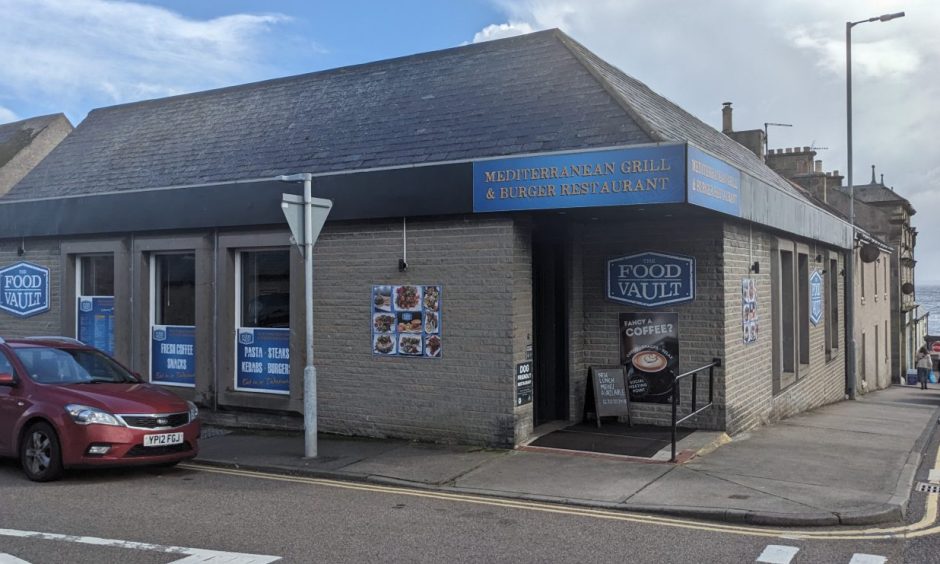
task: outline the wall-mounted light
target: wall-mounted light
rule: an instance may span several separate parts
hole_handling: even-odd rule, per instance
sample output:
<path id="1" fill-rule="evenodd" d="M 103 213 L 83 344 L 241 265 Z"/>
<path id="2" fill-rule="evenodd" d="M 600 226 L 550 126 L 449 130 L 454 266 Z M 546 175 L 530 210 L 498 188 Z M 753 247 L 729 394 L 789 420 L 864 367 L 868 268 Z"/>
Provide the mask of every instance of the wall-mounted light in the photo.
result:
<path id="1" fill-rule="evenodd" d="M 815 260 L 817 263 L 821 263 L 823 259 L 822 255 L 821 254 L 817 254 L 815 258 Z"/>
<path id="2" fill-rule="evenodd" d="M 756 274 L 760 273 L 760 268 L 759 261 L 756 261 L 750 266 L 749 271 Z"/>

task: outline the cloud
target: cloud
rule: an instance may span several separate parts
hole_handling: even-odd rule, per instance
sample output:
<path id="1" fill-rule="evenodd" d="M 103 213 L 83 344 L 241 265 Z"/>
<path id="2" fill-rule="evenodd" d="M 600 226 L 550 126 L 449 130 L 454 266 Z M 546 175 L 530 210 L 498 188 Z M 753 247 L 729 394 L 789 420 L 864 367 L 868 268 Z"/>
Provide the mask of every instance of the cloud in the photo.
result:
<path id="1" fill-rule="evenodd" d="M 852 31 L 853 94 L 853 157 L 855 182 L 868 183 L 872 163 L 889 184 L 918 208 L 913 223 L 922 233 L 916 250 L 919 279 L 940 280 L 940 231 L 940 192 L 940 144 L 936 143 L 935 125 L 940 119 L 940 39 L 940 2 L 903 3 L 899 0 L 789 0 L 785 2 L 755 2 L 751 0 L 716 0 L 706 9 L 692 9 L 687 1 L 597 0 L 577 3 L 567 0 L 492 0 L 515 29 L 527 23 L 533 31 L 558 27 L 608 61 L 714 127 L 721 127 L 721 102 L 733 101 L 735 130 L 759 129 L 765 122 L 792 123 L 792 127 L 769 128 L 770 148 L 816 145 L 825 170 L 846 170 L 845 23 L 906 9 L 906 18 L 861 24 Z"/>
<path id="2" fill-rule="evenodd" d="M 534 31 L 528 23 L 510 22 L 508 23 L 490 25 L 475 34 L 471 43 L 476 43 L 526 34 Z"/>
<path id="3" fill-rule="evenodd" d="M 0 124 L 18 121 L 19 118 L 17 117 L 16 113 L 9 109 L 2 106 L 0 106 Z"/>
<path id="4" fill-rule="evenodd" d="M 52 111 L 81 107 L 98 106 L 182 93 L 241 82 L 262 72 L 264 67 L 261 38 L 289 18 L 279 14 L 236 14 L 202 21 L 190 19 L 160 7 L 133 3 L 98 0 L 0 0 L 0 52 L 5 53 L 0 75 L 5 99 L 42 97 Z"/>

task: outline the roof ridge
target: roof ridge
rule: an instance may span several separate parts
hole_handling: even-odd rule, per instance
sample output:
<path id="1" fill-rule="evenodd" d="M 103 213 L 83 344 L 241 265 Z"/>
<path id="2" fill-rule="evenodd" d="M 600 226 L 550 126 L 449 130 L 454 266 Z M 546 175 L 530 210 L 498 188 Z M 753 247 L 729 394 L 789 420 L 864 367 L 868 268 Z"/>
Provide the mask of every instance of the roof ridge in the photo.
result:
<path id="1" fill-rule="evenodd" d="M 435 58 L 462 49 L 492 47 L 493 44 L 505 44 L 513 42 L 528 41 L 537 36 L 541 37 L 559 31 L 556 27 L 525 34 L 475 43 L 470 43 L 456 46 L 373 61 L 324 69 L 292 75 L 270 78 L 256 81 L 161 97 L 135 101 L 94 108 L 87 115 L 98 112 L 146 105 L 190 98 L 197 98 L 205 96 L 289 82 L 304 78 L 322 77 L 345 72 L 360 71 L 368 68 L 406 61 L 415 61 Z"/>

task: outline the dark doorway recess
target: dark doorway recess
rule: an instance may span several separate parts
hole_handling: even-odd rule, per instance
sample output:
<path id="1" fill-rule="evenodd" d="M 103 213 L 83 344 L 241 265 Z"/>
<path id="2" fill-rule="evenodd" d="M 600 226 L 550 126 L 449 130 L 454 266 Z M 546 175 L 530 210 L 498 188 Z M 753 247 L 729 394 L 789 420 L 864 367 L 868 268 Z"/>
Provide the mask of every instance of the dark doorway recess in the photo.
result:
<path id="1" fill-rule="evenodd" d="M 629 426 L 625 423 L 605 423 L 599 430 L 593 422 L 586 422 L 552 432 L 533 441 L 530 446 L 544 447 L 589 452 L 623 455 L 650 458 L 663 449 L 671 446 L 671 429 L 667 427 L 660 427 L 648 425 L 635 425 Z M 694 430 L 679 428 L 677 432 L 677 441 L 691 434 Z"/>
<path id="2" fill-rule="evenodd" d="M 567 420 L 569 384 L 568 362 L 568 277 L 567 228 L 563 218 L 546 218 L 536 222 L 532 240 L 533 250 L 533 298 L 534 346 L 534 416 L 536 425 L 555 420 Z"/>

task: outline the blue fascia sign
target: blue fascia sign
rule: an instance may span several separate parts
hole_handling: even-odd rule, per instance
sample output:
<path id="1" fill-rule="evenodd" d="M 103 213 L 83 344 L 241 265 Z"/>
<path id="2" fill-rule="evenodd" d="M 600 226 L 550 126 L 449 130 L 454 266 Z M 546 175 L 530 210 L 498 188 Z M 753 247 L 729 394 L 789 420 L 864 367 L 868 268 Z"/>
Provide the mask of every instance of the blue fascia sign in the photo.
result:
<path id="1" fill-rule="evenodd" d="M 0 310 L 21 318 L 25 318 L 49 311 L 50 307 L 49 269 L 26 262 L 20 262 L 0 269 Z"/>
<path id="2" fill-rule="evenodd" d="M 670 304 L 679 304 L 693 301 L 695 290 L 695 261 L 694 257 L 656 252 L 644 252 L 608 260 L 607 265 L 607 299 L 621 303 L 651 308 Z"/>
<path id="3" fill-rule="evenodd" d="M 741 175 L 739 170 L 689 144 L 688 149 L 688 174 L 687 185 L 688 203 L 737 217 L 741 216 L 740 207 L 740 197 Z"/>
<path id="4" fill-rule="evenodd" d="M 823 280 L 819 270 L 814 270 L 809 279 L 810 293 L 810 321 L 814 326 L 819 324 L 823 317 L 823 294 L 822 296 Z"/>
<path id="5" fill-rule="evenodd" d="M 580 152 L 523 156 L 477 161 L 473 162 L 473 212 L 490 212 L 667 203 L 681 203 L 685 201 L 685 144 L 670 144 Z"/>

